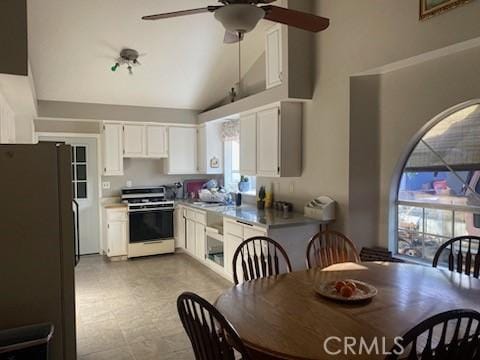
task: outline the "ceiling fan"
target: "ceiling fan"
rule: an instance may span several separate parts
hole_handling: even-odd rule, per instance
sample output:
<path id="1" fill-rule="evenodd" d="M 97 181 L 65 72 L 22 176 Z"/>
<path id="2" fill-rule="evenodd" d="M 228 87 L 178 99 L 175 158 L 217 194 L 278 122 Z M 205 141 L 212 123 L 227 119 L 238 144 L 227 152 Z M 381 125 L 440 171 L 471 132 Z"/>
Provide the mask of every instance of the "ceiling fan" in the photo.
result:
<path id="1" fill-rule="evenodd" d="M 326 29 L 329 25 L 329 19 L 300 11 L 269 5 L 276 0 L 219 0 L 224 5 L 210 6 L 206 7 L 160 14 L 151 15 L 142 17 L 143 20 L 156 20 L 168 18 L 209 12 L 213 13 L 215 17 L 224 27 L 226 31 L 224 39 L 224 43 L 234 43 L 243 39 L 244 34 L 254 29 L 260 20 L 264 19 L 295 27 L 312 32 L 318 32 Z M 257 6 L 260 4 L 266 4 L 262 6 Z"/>

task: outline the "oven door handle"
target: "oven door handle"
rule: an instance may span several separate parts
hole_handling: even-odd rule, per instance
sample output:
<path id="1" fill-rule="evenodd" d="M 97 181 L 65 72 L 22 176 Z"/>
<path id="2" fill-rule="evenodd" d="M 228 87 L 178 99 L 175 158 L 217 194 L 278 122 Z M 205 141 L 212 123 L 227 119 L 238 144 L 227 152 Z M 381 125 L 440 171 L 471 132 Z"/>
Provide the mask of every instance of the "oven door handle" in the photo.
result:
<path id="1" fill-rule="evenodd" d="M 142 209 L 129 209 L 128 211 L 129 213 L 142 212 L 162 211 L 172 211 L 175 209 L 171 208 L 144 208 Z"/>

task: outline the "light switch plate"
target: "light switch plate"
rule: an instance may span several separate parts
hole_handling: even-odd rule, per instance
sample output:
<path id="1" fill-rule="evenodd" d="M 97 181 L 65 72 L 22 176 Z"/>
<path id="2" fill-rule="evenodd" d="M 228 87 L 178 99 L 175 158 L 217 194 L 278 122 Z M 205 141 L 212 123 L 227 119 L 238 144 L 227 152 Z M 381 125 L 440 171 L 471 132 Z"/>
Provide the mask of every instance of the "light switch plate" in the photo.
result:
<path id="1" fill-rule="evenodd" d="M 290 193 L 294 193 L 295 189 L 295 184 L 292 180 L 292 182 L 290 182 L 289 187 L 289 191 Z"/>
<path id="2" fill-rule="evenodd" d="M 103 182 L 102 183 L 102 188 L 105 189 L 110 189 L 111 183 L 109 181 L 105 181 Z"/>

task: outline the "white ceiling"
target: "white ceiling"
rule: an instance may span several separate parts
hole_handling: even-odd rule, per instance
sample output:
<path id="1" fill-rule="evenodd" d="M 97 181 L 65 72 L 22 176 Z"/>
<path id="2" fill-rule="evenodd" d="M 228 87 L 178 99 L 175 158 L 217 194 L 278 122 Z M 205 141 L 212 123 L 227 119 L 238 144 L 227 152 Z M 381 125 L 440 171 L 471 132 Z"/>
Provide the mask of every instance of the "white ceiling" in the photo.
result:
<path id="1" fill-rule="evenodd" d="M 223 44 L 224 30 L 211 14 L 201 14 L 151 22 L 141 21 L 142 15 L 200 7 L 215 4 L 215 0 L 100 0 L 28 0 L 29 11 L 29 52 L 38 99 L 61 101 L 197 109 L 203 109 L 225 97 L 238 76 L 238 49 L 236 45 Z M 248 35 L 243 45 L 242 67 L 247 70 L 264 52 L 264 30 L 273 23 L 262 20 L 255 30 Z M 109 70 L 122 47 L 131 47 L 147 55 L 140 59 L 142 66 L 134 69 L 134 75 L 130 77 L 124 67 L 114 73 Z"/>

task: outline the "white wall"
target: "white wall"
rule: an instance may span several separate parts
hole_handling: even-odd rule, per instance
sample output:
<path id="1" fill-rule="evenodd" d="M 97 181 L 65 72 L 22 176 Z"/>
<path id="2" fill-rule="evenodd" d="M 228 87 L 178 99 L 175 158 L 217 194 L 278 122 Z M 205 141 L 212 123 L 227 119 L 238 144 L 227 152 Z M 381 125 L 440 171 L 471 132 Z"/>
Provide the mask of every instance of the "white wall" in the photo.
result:
<path id="1" fill-rule="evenodd" d="M 454 106 L 469 100 L 480 99 L 480 45 L 479 47 L 384 75 L 381 79 L 380 102 L 380 121 L 379 164 L 380 174 L 378 243 L 383 246 L 387 246 L 388 234 L 388 219 L 391 189 L 396 179 L 395 167 L 402 167 L 406 156 L 411 149 L 410 142 L 418 136 L 420 129 L 438 114 Z"/>
<path id="2" fill-rule="evenodd" d="M 316 0 L 316 14 L 331 18 L 331 27 L 315 37 L 315 88 L 313 101 L 305 104 L 304 111 L 303 173 L 301 178 L 280 180 L 276 198 L 292 200 L 298 209 L 302 209 L 304 204 L 311 198 L 323 194 L 329 195 L 339 202 L 338 220 L 335 226 L 355 238 L 356 234 L 349 230 L 350 220 L 348 215 L 349 203 L 350 109 L 350 76 L 377 67 L 480 36 L 480 29 L 478 22 L 480 15 L 480 1 L 476 1 L 426 21 L 418 21 L 418 0 L 364 0 L 360 1 L 346 0 Z M 293 194 L 288 191 L 293 180 L 295 190 Z M 272 179 L 260 179 L 259 183 L 272 181 Z"/>

